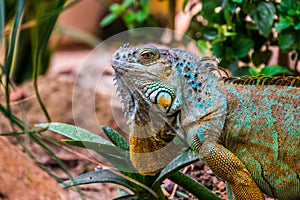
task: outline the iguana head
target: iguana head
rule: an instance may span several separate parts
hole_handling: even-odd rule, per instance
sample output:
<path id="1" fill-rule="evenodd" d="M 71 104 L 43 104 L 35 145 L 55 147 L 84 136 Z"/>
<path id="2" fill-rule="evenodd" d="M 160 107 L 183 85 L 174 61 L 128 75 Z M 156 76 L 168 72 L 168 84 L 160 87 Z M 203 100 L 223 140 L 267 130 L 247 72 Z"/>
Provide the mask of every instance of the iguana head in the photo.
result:
<path id="1" fill-rule="evenodd" d="M 130 47 L 127 43 L 119 48 L 114 54 L 112 58 L 112 65 L 115 70 L 115 79 L 119 94 L 121 95 L 125 116 L 135 121 L 135 123 L 147 123 L 149 120 L 149 108 L 158 109 L 158 112 L 168 113 L 175 97 L 175 93 L 172 84 L 172 79 L 171 75 L 172 69 L 172 63 L 169 50 L 165 49 L 159 49 L 150 45 L 145 45 L 137 48 Z"/>
<path id="2" fill-rule="evenodd" d="M 207 99 L 210 104 L 216 102 L 212 96 L 218 93 L 217 89 L 218 85 L 217 78 L 210 72 L 218 68 L 215 65 L 205 61 L 215 60 L 210 57 L 199 57 L 188 51 L 181 49 L 161 49 L 150 45 L 146 45 L 139 47 L 131 47 L 127 44 L 119 48 L 114 54 L 112 58 L 112 66 L 115 71 L 115 77 L 117 88 L 122 100 L 125 117 L 129 118 L 130 138 L 130 157 L 133 164 L 140 173 L 146 175 L 154 175 L 178 155 L 183 146 L 178 146 L 173 140 L 176 135 L 183 138 L 185 133 L 181 122 L 179 121 L 183 118 L 187 124 L 186 127 L 190 128 L 194 123 L 197 113 L 192 110 L 194 105 L 198 106 L 198 110 L 207 108 L 201 104 Z M 210 116 L 211 110 L 204 110 L 204 115 Z"/>

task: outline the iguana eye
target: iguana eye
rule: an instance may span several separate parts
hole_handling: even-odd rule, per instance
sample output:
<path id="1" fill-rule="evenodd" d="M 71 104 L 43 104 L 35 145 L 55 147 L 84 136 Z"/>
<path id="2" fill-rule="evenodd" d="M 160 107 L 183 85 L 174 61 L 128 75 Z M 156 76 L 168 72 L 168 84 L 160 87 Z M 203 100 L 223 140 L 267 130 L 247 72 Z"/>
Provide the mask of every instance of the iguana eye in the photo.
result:
<path id="1" fill-rule="evenodd" d="M 153 52 L 144 52 L 140 55 L 144 58 L 142 59 L 152 59 L 155 55 L 154 56 Z"/>
<path id="2" fill-rule="evenodd" d="M 153 62 L 157 59 L 159 58 L 159 56 L 158 52 L 155 51 L 155 49 L 143 49 L 140 53 L 139 57 L 140 61 L 147 64 Z"/>

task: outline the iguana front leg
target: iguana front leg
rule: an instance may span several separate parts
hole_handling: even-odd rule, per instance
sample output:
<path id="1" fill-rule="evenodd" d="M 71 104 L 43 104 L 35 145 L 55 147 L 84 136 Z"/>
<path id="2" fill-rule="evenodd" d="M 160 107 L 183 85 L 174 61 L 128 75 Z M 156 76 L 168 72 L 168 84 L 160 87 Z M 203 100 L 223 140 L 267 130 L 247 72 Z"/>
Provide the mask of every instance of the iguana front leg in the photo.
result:
<path id="1" fill-rule="evenodd" d="M 263 194 L 257 185 L 253 180 L 251 175 L 242 162 L 230 151 L 220 144 L 207 144 L 203 143 L 201 147 L 196 144 L 195 149 L 199 149 L 203 153 L 197 152 L 204 156 L 202 158 L 206 164 L 210 167 L 212 171 L 221 178 L 229 183 L 230 187 L 234 194 L 236 200 L 249 199 L 264 200 Z"/>

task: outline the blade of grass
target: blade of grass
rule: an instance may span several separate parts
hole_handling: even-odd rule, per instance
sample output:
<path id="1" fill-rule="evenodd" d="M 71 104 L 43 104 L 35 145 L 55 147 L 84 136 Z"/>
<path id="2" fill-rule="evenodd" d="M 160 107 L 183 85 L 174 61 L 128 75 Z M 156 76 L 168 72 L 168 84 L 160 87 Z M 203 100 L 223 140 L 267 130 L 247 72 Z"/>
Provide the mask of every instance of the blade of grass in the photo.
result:
<path id="1" fill-rule="evenodd" d="M 34 80 L 33 83 L 36 96 L 39 104 L 42 110 L 48 121 L 50 123 L 51 119 L 38 91 L 38 86 L 37 81 L 39 73 L 39 69 L 42 67 L 42 63 L 43 55 L 46 49 L 46 45 L 48 44 L 48 41 L 53 30 L 55 24 L 60 13 L 57 13 L 53 15 L 48 19 L 47 23 L 42 24 L 38 24 L 37 26 L 33 28 L 31 32 L 32 42 L 32 46 L 36 47 L 34 52 L 33 59 L 33 76 Z M 55 8 L 56 9 L 62 9 L 64 5 L 65 1 L 66 0 L 59 0 Z M 38 12 L 43 12 L 45 8 Z M 43 7 L 42 2 L 40 7 L 44 8 Z"/>
<path id="2" fill-rule="evenodd" d="M 64 25 L 64 26 L 57 25 L 54 30 L 62 35 L 72 38 L 78 41 L 80 41 L 94 48 L 95 47 L 102 41 L 95 35 L 93 35 L 93 34 L 83 30 L 69 26 Z"/>
<path id="3" fill-rule="evenodd" d="M 2 105 L 0 103 L 0 110 L 4 115 L 5 116 L 12 122 L 10 123 L 12 123 L 18 126 L 21 130 L 26 130 L 24 129 L 29 128 L 29 125 L 25 122 L 18 118 L 17 116 L 10 112 L 10 110 L 9 110 Z"/>
<path id="4" fill-rule="evenodd" d="M 17 43 L 20 29 L 19 28 L 21 24 L 22 20 L 23 13 L 25 1 L 23 0 L 19 0 L 17 3 L 15 18 L 14 20 L 12 32 L 10 40 L 10 44 L 8 47 L 8 51 L 7 55 L 5 59 L 4 68 L 4 73 L 6 77 L 5 84 L 6 104 L 8 119 L 9 117 L 12 128 L 14 127 L 14 125 L 11 120 L 9 116 L 11 115 L 10 100 L 10 74 L 13 63 L 13 58 L 15 55 L 16 50 L 14 49 L 17 49 Z"/>
<path id="5" fill-rule="evenodd" d="M 0 0 L 0 64 L 3 64 L 4 63 L 5 55 L 5 37 L 4 33 L 5 29 L 4 31 L 5 25 L 5 12 L 4 7 L 5 9 L 4 0 Z M 1 72 L 0 75 L 0 79 L 2 75 L 2 73 Z"/>
<path id="6" fill-rule="evenodd" d="M 35 142 L 50 156 L 54 159 L 61 168 L 69 177 L 73 177 L 70 172 L 67 168 L 65 164 L 58 158 L 52 150 L 35 135 L 33 134 L 27 134 L 31 136 L 29 137 L 35 141 L 33 142 Z"/>

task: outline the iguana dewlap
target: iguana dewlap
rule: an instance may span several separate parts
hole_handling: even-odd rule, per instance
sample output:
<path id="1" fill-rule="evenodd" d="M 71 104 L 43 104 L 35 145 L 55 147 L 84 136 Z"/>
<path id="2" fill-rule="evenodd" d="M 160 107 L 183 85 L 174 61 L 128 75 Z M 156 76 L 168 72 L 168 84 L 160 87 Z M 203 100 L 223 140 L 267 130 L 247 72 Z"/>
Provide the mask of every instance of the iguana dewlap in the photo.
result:
<path id="1" fill-rule="evenodd" d="M 164 166 L 162 160 L 172 160 L 174 145 L 170 150 L 170 157 L 165 153 L 160 153 L 160 149 L 168 147 L 175 135 L 182 135 L 186 141 L 209 167 L 220 177 L 229 183 L 230 187 L 236 199 L 264 199 L 263 193 L 278 199 L 300 199 L 300 77 L 258 77 L 226 78 L 219 76 L 219 70 L 215 63 L 216 59 L 211 57 L 198 57 L 188 51 L 181 49 L 161 49 L 148 45 L 135 48 L 125 44 L 113 56 L 112 65 L 115 70 L 115 79 L 124 107 L 125 116 L 129 118 L 130 132 L 131 158 L 138 171 L 146 175 L 154 175 L 158 170 L 150 171 L 157 164 L 161 164 L 160 169 Z"/>

